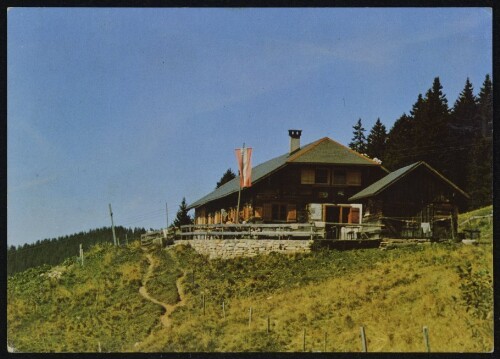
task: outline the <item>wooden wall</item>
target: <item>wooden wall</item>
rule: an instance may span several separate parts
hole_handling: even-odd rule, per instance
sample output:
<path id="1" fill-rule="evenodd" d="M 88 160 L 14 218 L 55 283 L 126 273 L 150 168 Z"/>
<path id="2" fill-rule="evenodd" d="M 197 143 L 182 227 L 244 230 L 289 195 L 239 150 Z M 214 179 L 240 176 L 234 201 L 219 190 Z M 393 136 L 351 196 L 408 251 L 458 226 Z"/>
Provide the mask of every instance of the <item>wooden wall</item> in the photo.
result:
<path id="1" fill-rule="evenodd" d="M 270 222 L 305 222 L 307 218 L 306 207 L 308 203 L 348 203 L 348 198 L 386 174 L 381 168 L 366 166 L 335 166 L 323 165 L 291 164 L 248 188 L 244 188 L 241 193 L 240 217 L 247 221 L 254 219 L 259 221 Z M 231 219 L 236 218 L 237 192 L 225 198 L 213 201 L 202 206 L 195 211 L 195 223 L 200 224 L 220 223 L 221 218 L 220 212 L 223 208 Z M 345 173 L 359 172 L 361 181 L 354 180 L 355 184 L 338 185 L 333 183 L 333 172 L 339 169 L 347 172 Z M 316 168 L 325 169 L 328 173 L 328 184 L 304 183 L 311 181 L 304 180 L 308 172 L 313 174 Z M 347 180 L 354 182 L 350 176 Z"/>
<path id="2" fill-rule="evenodd" d="M 436 226 L 436 232 L 443 232 L 438 236 L 452 236 L 457 230 L 458 211 L 457 209 L 462 197 L 455 189 L 424 167 L 421 166 L 385 190 L 378 196 L 362 200 L 365 210 L 365 214 L 363 218 L 363 223 L 385 224 L 391 237 L 397 237 L 402 235 L 403 228 L 411 221 L 419 225 L 426 222 Z"/>

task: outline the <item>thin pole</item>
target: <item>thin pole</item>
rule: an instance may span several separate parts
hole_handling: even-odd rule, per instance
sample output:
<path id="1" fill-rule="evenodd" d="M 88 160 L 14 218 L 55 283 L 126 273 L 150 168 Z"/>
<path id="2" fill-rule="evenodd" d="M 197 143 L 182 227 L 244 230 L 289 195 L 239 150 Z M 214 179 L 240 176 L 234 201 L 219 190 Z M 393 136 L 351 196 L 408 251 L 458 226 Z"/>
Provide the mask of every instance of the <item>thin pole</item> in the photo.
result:
<path id="1" fill-rule="evenodd" d="M 326 347 L 327 349 L 327 333 L 325 330 L 324 335 L 324 350 L 322 351 L 326 352 L 327 351 Z"/>
<path id="2" fill-rule="evenodd" d="M 243 170 L 244 166 L 243 161 L 244 156 L 243 156 L 245 149 L 245 143 L 243 143 L 243 146 L 241 152 L 241 167 L 239 170 L 240 174 L 239 189 L 238 194 L 237 211 L 236 216 L 235 223 L 239 223 L 239 213 L 241 194 L 241 184 L 243 176 Z"/>
<path id="3" fill-rule="evenodd" d="M 269 335 L 270 331 L 270 318 L 268 314 L 267 319 L 267 332 Z"/>
<path id="4" fill-rule="evenodd" d="M 360 329 L 361 334 L 362 348 L 362 352 L 367 352 L 367 346 L 365 332 L 364 327 L 361 326 Z"/>
<path id="5" fill-rule="evenodd" d="M 114 224 L 113 219 L 113 214 L 111 204 L 109 204 L 109 210 L 111 219 L 112 229 L 113 239 L 115 247 L 117 244 L 117 242 L 116 237 Z"/>
<path id="6" fill-rule="evenodd" d="M 80 254 L 81 266 L 85 265 L 84 264 L 83 251 L 82 245 L 81 243 L 79 248 L 80 250 Z"/>
<path id="7" fill-rule="evenodd" d="M 222 305 L 223 318 L 225 318 L 225 304 L 223 300 Z"/>
<path id="8" fill-rule="evenodd" d="M 307 351 L 306 350 L 306 330 L 304 327 L 303 332 L 303 352 Z"/>
<path id="9" fill-rule="evenodd" d="M 430 352 L 430 345 L 429 340 L 428 327 L 426 326 L 424 326 L 423 329 L 424 340 L 427 352 Z"/>
<path id="10" fill-rule="evenodd" d="M 169 225 L 168 214 L 168 205 L 166 201 L 166 219 L 167 227 L 166 226 L 167 230 Z"/>

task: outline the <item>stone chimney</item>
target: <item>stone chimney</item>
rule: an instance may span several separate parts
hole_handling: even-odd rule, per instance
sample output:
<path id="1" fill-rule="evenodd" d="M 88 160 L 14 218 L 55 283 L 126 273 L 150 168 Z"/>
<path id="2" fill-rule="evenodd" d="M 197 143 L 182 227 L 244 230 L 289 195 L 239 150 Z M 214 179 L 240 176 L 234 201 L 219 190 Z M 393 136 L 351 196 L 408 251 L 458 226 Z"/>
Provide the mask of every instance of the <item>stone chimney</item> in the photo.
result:
<path id="1" fill-rule="evenodd" d="M 290 142 L 290 151 L 289 153 L 291 154 L 296 151 L 300 149 L 300 139 L 302 130 L 289 130 Z"/>

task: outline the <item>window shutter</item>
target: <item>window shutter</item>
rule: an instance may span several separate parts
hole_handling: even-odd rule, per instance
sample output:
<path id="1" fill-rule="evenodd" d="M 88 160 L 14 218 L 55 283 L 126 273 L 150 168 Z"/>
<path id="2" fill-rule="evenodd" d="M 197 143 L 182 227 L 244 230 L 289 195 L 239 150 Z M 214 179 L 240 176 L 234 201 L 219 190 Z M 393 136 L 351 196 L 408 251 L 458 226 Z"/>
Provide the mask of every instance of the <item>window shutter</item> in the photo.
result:
<path id="1" fill-rule="evenodd" d="M 271 221 L 272 219 L 272 205 L 269 203 L 267 203 L 263 205 L 262 218 L 265 221 Z"/>
<path id="2" fill-rule="evenodd" d="M 360 219 L 360 212 L 359 208 L 352 207 L 350 210 L 349 217 L 349 223 L 358 224 Z"/>
<path id="3" fill-rule="evenodd" d="M 287 207 L 287 222 L 295 222 L 297 219 L 296 205 L 294 204 L 288 204 Z"/>
<path id="4" fill-rule="evenodd" d="M 302 168 L 301 171 L 301 184 L 314 184 L 315 178 L 315 173 L 314 169 L 306 168 Z"/>

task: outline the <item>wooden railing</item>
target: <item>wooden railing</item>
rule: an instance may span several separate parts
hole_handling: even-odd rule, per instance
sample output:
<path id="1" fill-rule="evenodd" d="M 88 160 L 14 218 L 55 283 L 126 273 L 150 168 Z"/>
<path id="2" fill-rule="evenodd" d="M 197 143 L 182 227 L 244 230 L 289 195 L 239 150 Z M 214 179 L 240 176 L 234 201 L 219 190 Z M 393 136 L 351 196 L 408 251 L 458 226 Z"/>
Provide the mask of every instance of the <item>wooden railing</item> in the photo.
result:
<path id="1" fill-rule="evenodd" d="M 468 223 L 473 220 L 480 219 L 482 219 L 487 218 L 490 224 L 493 216 L 493 213 L 490 214 L 481 216 L 474 216 L 470 217 L 464 221 L 459 224 L 459 226 L 462 226 Z"/>
<path id="2" fill-rule="evenodd" d="M 314 223 L 290 223 L 268 224 L 218 224 L 188 225 L 182 226 L 175 232 L 175 238 L 180 240 L 191 239 L 220 239 L 237 238 L 260 239 L 270 238 L 275 239 L 337 239 L 340 237 L 341 229 L 345 228 L 344 232 L 346 239 L 370 239 L 369 233 L 374 233 L 374 231 L 380 231 L 381 226 L 375 225 L 319 222 L 319 226 Z M 335 229 L 334 233 L 331 229 Z M 370 230 L 367 230 L 369 226 Z"/>
<path id="3" fill-rule="evenodd" d="M 150 246 L 156 241 L 161 244 L 165 240 L 169 237 L 175 235 L 175 230 L 168 228 L 170 229 L 165 229 L 154 231 L 149 231 L 146 233 L 141 235 L 141 245 L 144 247 L 148 247 Z"/>

